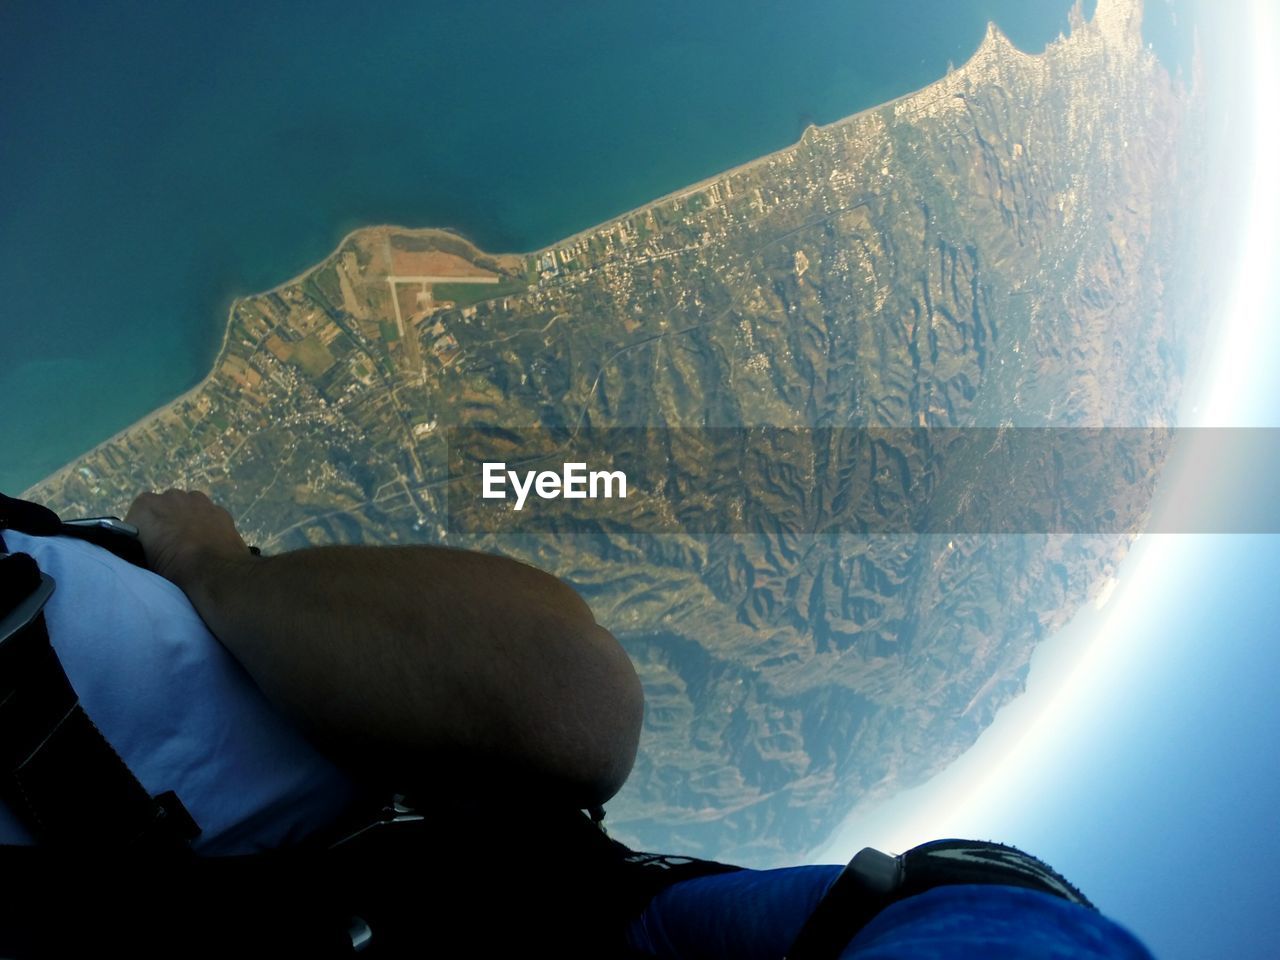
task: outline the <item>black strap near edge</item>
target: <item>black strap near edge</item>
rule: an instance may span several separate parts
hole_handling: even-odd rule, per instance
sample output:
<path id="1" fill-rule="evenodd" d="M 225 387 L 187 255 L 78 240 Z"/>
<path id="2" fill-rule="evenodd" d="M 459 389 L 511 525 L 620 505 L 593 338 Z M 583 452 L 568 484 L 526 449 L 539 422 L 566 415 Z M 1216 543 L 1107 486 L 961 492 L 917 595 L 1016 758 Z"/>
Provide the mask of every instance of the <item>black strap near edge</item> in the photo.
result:
<path id="1" fill-rule="evenodd" d="M 0 558 L 0 793 L 41 842 L 80 849 L 176 854 L 185 852 L 200 829 L 172 790 L 152 798 L 85 713 L 49 639 L 42 608 L 55 585 L 29 555 L 4 553 Z M 62 526 L 55 514 L 53 526 L 36 512 L 36 535 Z M 0 551 L 7 549 L 0 536 Z"/>
<path id="2" fill-rule="evenodd" d="M 944 885 L 996 885 L 1021 887 L 1060 898 L 1092 911 L 1093 904 L 1073 885 L 1044 862 L 1016 848 L 994 842 L 957 839 L 943 839 L 922 844 L 896 857 L 868 847 L 858 852 L 830 886 L 797 935 L 783 960 L 835 960 L 847 945 L 878 914 L 891 905 Z"/>
<path id="3" fill-rule="evenodd" d="M 55 512 L 41 505 L 0 494 L 0 531 L 6 528 L 34 536 L 64 536 L 82 540 L 106 549 L 122 559 L 137 566 L 146 567 L 144 552 L 137 538 L 120 532 L 122 525 L 114 518 L 100 518 L 72 523 L 63 522 Z"/>

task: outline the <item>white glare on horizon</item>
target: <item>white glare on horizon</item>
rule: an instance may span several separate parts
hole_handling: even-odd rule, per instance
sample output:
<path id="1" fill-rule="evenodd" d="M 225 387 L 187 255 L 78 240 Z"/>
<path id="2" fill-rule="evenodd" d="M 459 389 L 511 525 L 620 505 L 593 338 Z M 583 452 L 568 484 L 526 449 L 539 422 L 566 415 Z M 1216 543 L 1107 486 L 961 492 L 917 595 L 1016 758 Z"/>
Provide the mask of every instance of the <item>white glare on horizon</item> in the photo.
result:
<path id="1" fill-rule="evenodd" d="M 1191 535 L 1144 536 L 1121 569 L 1121 585 L 1086 652 L 1022 729 L 998 733 L 999 717 L 987 733 L 1002 737 L 1001 750 L 968 774 L 968 782 L 942 781 L 944 788 L 923 787 L 896 819 L 890 807 L 872 811 L 861 825 L 851 817 L 814 856 L 819 862 L 846 860 L 867 843 L 894 852 L 943 836 L 1001 837 L 1018 806 L 1018 797 L 1051 768 L 1098 735 L 1114 705 L 1099 703 L 1093 693 L 1104 678 L 1113 679 L 1123 670 L 1133 690 L 1143 689 L 1141 644 L 1152 640 L 1161 595 L 1197 569 L 1198 538 Z M 1227 299 L 1212 325 L 1222 329 L 1206 382 L 1206 394 L 1190 426 L 1274 426 L 1271 382 L 1276 362 L 1275 275 L 1280 259 L 1276 226 L 1280 219 L 1280 189 L 1273 172 L 1280 145 L 1272 98 L 1280 93 L 1280 72 L 1272 53 L 1280 36 L 1273 0 L 1253 0 L 1242 34 L 1251 38 L 1247 52 L 1252 60 L 1251 154 L 1240 166 L 1248 171 L 1241 251 Z"/>
<path id="2" fill-rule="evenodd" d="M 1185 577 L 1192 568 L 1189 538 L 1166 535 L 1142 538 L 1132 558 L 1137 561 L 1122 588 L 1108 606 L 1109 614 L 1075 667 L 1025 725 L 1007 737 L 1003 755 L 991 766 L 974 774 L 971 783 L 938 792 L 920 811 L 898 823 L 887 823 L 878 832 L 873 845 L 896 853 L 932 839 L 955 836 L 1019 841 L 1008 834 L 1009 822 L 1026 817 L 1024 796 L 1031 792 L 1028 788 L 1061 760 L 1075 733 L 1097 736 L 1097 716 L 1109 707 L 1098 699 L 1096 678 L 1132 671 L 1146 653 L 1134 641 L 1141 638 L 1151 641 L 1156 632 L 1144 627 L 1149 621 L 1153 601 L 1166 594 L 1177 577 Z M 1081 731 L 1080 717 L 1092 720 Z"/>
<path id="3" fill-rule="evenodd" d="M 1252 160 L 1247 193 L 1248 211 L 1243 233 L 1242 255 L 1223 315 L 1227 328 L 1218 351 L 1203 414 L 1197 418 L 1197 426 L 1275 426 L 1270 420 L 1272 390 L 1268 389 L 1275 360 L 1275 324 L 1269 322 L 1276 292 L 1273 285 L 1278 262 L 1277 219 L 1280 214 L 1280 188 L 1274 171 L 1280 143 L 1273 99 L 1280 94 L 1280 73 L 1273 52 L 1279 39 L 1274 0 L 1253 0 L 1250 35 L 1253 70 L 1251 127 Z"/>

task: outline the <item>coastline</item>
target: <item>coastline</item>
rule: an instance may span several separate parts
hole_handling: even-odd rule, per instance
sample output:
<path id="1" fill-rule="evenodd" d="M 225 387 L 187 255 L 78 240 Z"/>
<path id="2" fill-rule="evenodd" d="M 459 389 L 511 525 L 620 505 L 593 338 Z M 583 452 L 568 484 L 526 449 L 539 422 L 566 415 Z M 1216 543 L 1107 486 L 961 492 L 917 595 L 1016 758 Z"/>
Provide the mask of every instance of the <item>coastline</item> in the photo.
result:
<path id="1" fill-rule="evenodd" d="M 221 343 L 207 373 L 194 385 L 177 396 L 158 407 L 77 456 L 22 492 L 20 496 L 24 498 L 38 487 L 62 478 L 66 473 L 74 468 L 77 462 L 120 440 L 133 431 L 143 429 L 204 389 L 217 373 L 228 345 L 232 326 L 231 313 L 241 298 L 237 298 L 229 309 Z M 251 294 L 256 297 L 262 294 Z"/>
<path id="2" fill-rule="evenodd" d="M 512 256 L 536 256 L 574 242 L 612 225 L 641 214 L 658 205 L 693 195 L 726 178 L 752 169 L 798 148 L 811 134 L 834 130 L 853 123 L 871 114 L 919 96 L 968 69 L 984 50 L 995 43 L 1001 43 L 1015 54 L 1032 59 L 1046 55 L 1050 48 L 1061 41 L 1057 39 L 1049 42 L 1040 54 L 1032 54 L 1020 49 L 1008 38 L 994 21 L 989 21 L 982 40 L 964 63 L 921 87 L 824 124 L 810 124 L 802 132 L 799 138 L 789 144 L 706 177 L 694 183 L 667 193 L 536 250 Z"/>
<path id="3" fill-rule="evenodd" d="M 196 384 L 100 442 L 85 450 L 23 491 L 21 496 L 25 497 L 44 485 L 60 481 L 79 461 L 124 438 L 131 433 L 145 428 L 203 390 L 217 374 L 228 347 L 235 309 L 241 301 L 276 293 L 304 281 L 326 265 L 357 235 L 381 231 L 391 231 L 413 236 L 442 235 L 465 243 L 478 254 L 499 260 L 535 257 L 586 237 L 661 205 L 693 195 L 728 177 L 748 171 L 797 149 L 813 134 L 838 129 L 877 112 L 920 96 L 971 68 L 977 59 L 989 48 L 1000 46 L 1021 57 L 1035 59 L 1047 55 L 1051 48 L 1064 41 L 1063 37 L 1050 41 L 1040 54 L 1031 54 L 1018 48 L 993 21 L 989 21 L 982 40 L 962 65 L 916 89 L 824 124 L 809 124 L 795 141 L 655 198 L 532 251 L 494 253 L 482 249 L 464 235 L 446 227 L 408 227 L 388 223 L 363 225 L 345 233 L 326 255 L 298 274 L 268 288 L 235 298 L 228 309 L 221 343 L 206 374 Z M 1093 21 L 1086 21 L 1083 26 L 1087 28 Z"/>

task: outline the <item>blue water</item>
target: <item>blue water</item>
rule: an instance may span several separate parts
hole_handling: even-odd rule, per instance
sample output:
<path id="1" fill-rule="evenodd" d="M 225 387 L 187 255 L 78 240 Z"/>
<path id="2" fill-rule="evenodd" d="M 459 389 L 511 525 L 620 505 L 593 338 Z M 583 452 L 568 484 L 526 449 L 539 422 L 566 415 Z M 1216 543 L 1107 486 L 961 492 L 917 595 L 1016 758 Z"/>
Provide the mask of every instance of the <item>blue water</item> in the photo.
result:
<path id="1" fill-rule="evenodd" d="M 1022 48 L 1037 51 L 1066 28 L 1069 0 L 940 0 L 890 4 L 877 0 L 659 0 L 538 4 L 491 0 L 426 4 L 262 1 L 205 6 L 124 2 L 102 5 L 60 2 L 5 6 L 0 32 L 0 489 L 18 491 L 199 380 L 216 352 L 230 299 L 281 282 L 324 256 L 348 229 L 377 222 L 454 227 L 492 251 L 533 249 L 690 182 L 793 141 L 808 122 L 827 122 L 928 83 L 973 52 L 991 18 Z"/>
<path id="2" fill-rule="evenodd" d="M 1215 14 L 1212 7 L 1206 0 L 1145 0 L 1143 27 L 1143 37 L 1173 76 L 1185 84 L 1189 84 L 1194 48 L 1196 26 Z"/>

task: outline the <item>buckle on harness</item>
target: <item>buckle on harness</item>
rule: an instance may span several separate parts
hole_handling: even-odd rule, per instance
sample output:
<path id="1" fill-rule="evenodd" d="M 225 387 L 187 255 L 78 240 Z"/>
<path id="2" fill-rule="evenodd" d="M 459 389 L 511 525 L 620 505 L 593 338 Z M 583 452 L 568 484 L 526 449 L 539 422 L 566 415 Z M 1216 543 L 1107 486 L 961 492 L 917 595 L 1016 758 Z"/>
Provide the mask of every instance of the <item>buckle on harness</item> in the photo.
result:
<path id="1" fill-rule="evenodd" d="M 93 517 L 67 520 L 62 522 L 64 527 L 71 527 L 79 529 L 96 529 L 137 540 L 139 533 L 138 528 L 115 517 Z"/>
<path id="2" fill-rule="evenodd" d="M 826 891 L 786 953 L 786 960 L 835 960 L 843 949 L 880 911 L 901 900 L 907 899 L 941 886 L 983 884 L 1018 886 L 1055 896 L 1092 910 L 1092 904 L 1072 885 L 1043 862 L 1018 849 L 992 842 L 951 839 L 924 843 L 896 857 L 866 847 L 854 857 Z"/>
<path id="3" fill-rule="evenodd" d="M 395 794 L 391 802 L 383 807 L 372 821 L 365 823 L 329 845 L 328 849 L 332 850 L 340 847 L 378 828 L 423 821 L 427 818 L 405 802 L 407 798 L 402 794 Z"/>
<path id="4" fill-rule="evenodd" d="M 5 616 L 0 621 L 0 646 L 22 632 L 32 624 L 41 613 L 45 605 L 56 589 L 56 580 L 41 571 L 39 585 L 26 598 L 22 600 Z"/>
<path id="5" fill-rule="evenodd" d="M 847 872 L 854 876 L 861 887 L 869 893 L 879 896 L 891 896 L 902 887 L 904 880 L 903 866 L 899 858 L 870 847 L 866 847 L 857 853 L 845 868 Z"/>

